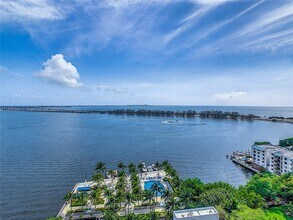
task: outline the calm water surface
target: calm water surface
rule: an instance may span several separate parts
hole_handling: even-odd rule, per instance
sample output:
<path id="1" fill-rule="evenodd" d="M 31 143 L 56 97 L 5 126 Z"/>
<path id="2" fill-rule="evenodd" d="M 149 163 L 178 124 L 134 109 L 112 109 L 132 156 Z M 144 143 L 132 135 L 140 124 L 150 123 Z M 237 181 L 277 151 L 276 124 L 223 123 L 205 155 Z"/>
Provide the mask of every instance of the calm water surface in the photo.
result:
<path id="1" fill-rule="evenodd" d="M 180 119 L 152 117 L 129 117 L 82 114 L 21 112 L 0 112 L 1 120 L 1 171 L 0 175 L 1 187 L 1 219 L 45 219 L 56 214 L 63 203 L 62 199 L 66 192 L 70 191 L 76 182 L 83 181 L 86 175 L 90 176 L 96 163 L 103 160 L 109 168 L 115 168 L 118 162 L 140 162 L 153 163 L 157 161 L 169 160 L 179 172 L 181 178 L 198 177 L 205 182 L 224 181 L 237 186 L 245 183 L 251 174 L 232 163 L 225 156 L 235 150 L 246 150 L 256 141 L 268 140 L 276 144 L 279 140 L 293 135 L 293 124 L 256 121 L 252 122 L 244 121 L 201 119 Z M 256 111 L 267 115 L 269 111 L 273 115 L 293 115 L 293 108 L 281 108 L 263 109 L 256 109 Z"/>

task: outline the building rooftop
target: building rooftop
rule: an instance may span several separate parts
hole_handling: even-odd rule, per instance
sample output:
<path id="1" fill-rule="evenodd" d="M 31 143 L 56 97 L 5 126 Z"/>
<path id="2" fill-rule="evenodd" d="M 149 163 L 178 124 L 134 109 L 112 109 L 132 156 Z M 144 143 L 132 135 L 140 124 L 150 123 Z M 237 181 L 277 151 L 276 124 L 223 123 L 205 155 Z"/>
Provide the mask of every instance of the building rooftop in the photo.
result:
<path id="1" fill-rule="evenodd" d="M 268 150 L 272 153 L 277 156 L 283 156 L 291 158 L 293 158 L 293 151 L 287 149 L 279 146 L 277 145 L 253 145 L 252 148 L 258 150 L 265 151 L 263 150 Z"/>
<path id="2" fill-rule="evenodd" d="M 284 156 L 290 158 L 292 158 L 293 160 L 293 151 L 292 151 L 279 147 L 278 148 L 276 147 L 275 149 L 271 150 L 274 155 L 277 156 Z"/>
<path id="3" fill-rule="evenodd" d="M 190 209 L 174 211 L 174 214 L 177 219 L 183 219 L 193 217 L 203 216 L 210 215 L 214 215 L 218 214 L 218 211 L 213 207 L 204 207 L 202 208 Z"/>
<path id="4" fill-rule="evenodd" d="M 253 145 L 252 147 L 255 149 L 263 151 L 267 149 L 272 149 L 275 147 L 272 145 Z"/>

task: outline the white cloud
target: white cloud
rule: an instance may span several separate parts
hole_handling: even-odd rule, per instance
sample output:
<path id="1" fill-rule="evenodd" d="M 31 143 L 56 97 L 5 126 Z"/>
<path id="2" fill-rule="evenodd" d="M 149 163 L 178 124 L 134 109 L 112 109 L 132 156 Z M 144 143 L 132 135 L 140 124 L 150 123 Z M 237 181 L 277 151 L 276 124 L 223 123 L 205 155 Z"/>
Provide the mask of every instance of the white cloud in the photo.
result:
<path id="1" fill-rule="evenodd" d="M 238 1 L 236 0 L 193 0 L 193 2 L 195 2 L 199 4 L 214 4 L 212 5 L 220 4 L 233 1 Z"/>
<path id="2" fill-rule="evenodd" d="M 232 91 L 233 92 L 225 93 L 218 93 L 213 96 L 214 99 L 221 100 L 234 100 L 238 99 L 243 96 L 247 94 L 248 93 L 240 91 L 236 92 Z"/>
<path id="3" fill-rule="evenodd" d="M 238 19 L 239 18 L 252 10 L 256 7 L 264 2 L 264 0 L 261 1 L 256 3 L 242 11 L 238 14 L 237 14 L 231 18 L 230 18 L 219 23 L 213 26 L 202 33 L 201 34 L 200 36 L 195 39 L 197 40 L 193 40 L 192 45 L 198 42 L 202 39 L 206 37 L 212 33 L 215 32 Z M 191 46 L 190 44 L 189 46 Z"/>
<path id="4" fill-rule="evenodd" d="M 170 41 L 190 28 L 195 25 L 198 20 L 203 17 L 208 13 L 215 8 L 214 5 L 204 5 L 206 6 L 202 6 L 200 9 L 196 9 L 191 15 L 189 15 L 180 22 L 184 24 L 180 26 L 176 29 L 166 35 L 164 39 L 164 43 L 166 44 Z"/>
<path id="5" fill-rule="evenodd" d="M 61 19 L 64 17 L 65 11 L 59 7 L 51 1 L 45 0 L 15 0 L 7 1 L 3 0 L 5 1 L 1 1 L 0 8 L 0 20 L 3 22 L 19 21 L 20 22 L 31 20 L 56 20 Z"/>
<path id="6" fill-rule="evenodd" d="M 289 25 L 292 20 L 292 2 L 282 1 L 274 7 L 266 7 L 267 1 L 263 0 L 253 1 L 244 8 L 238 7 L 225 15 L 227 9 L 222 5 L 236 0 L 185 0 L 181 1 L 167 0 L 133 0 L 65 1 L 57 4 L 58 1 L 50 0 L 4 0 L 0 7 L 0 20 L 5 23 L 17 21 L 22 24 L 24 29 L 29 32 L 34 41 L 46 47 L 57 39 L 64 40 L 60 49 L 63 53 L 78 56 L 95 51 L 101 51 L 110 46 L 119 51 L 128 50 L 135 53 L 135 59 L 143 59 L 143 57 L 157 53 L 166 56 L 171 56 L 183 53 L 182 59 L 189 58 L 193 59 L 207 55 L 213 55 L 235 53 L 244 51 L 253 52 L 260 50 L 275 50 L 287 46 L 292 46 L 292 32 L 288 32 Z M 187 12 L 184 18 L 184 14 L 175 16 L 167 9 L 175 7 L 179 3 L 189 3 L 193 4 Z M 72 30 L 72 34 L 64 33 Z M 212 18 L 214 22 L 207 22 Z M 243 22 L 239 26 L 236 22 Z"/>
<path id="7" fill-rule="evenodd" d="M 80 76 L 75 66 L 65 60 L 63 55 L 61 54 L 51 55 L 51 59 L 49 59 L 44 63 L 43 64 L 45 68 L 38 73 L 37 76 L 44 78 L 49 81 L 53 82 L 70 87 L 80 87 L 84 85 L 79 81 Z"/>
<path id="8" fill-rule="evenodd" d="M 108 91 L 120 94 L 125 93 L 127 93 L 127 90 L 123 88 L 119 88 L 111 86 L 95 86 L 96 89 L 100 91 Z"/>
<path id="9" fill-rule="evenodd" d="M 173 3 L 177 1 L 171 0 L 159 0 L 155 1 L 145 0 L 103 0 L 105 1 L 101 1 L 104 7 L 108 7 L 121 8 L 127 7 L 140 4 L 151 5 L 163 5 Z M 201 5 L 214 5 L 226 3 L 227 2 L 236 1 L 238 0 L 185 0 L 186 2 L 190 2 Z"/>
<path id="10" fill-rule="evenodd" d="M 241 30 L 239 34 L 234 37 L 238 37 L 249 34 L 255 34 L 263 31 L 267 31 L 270 26 L 274 27 L 272 28 L 279 27 L 277 26 L 281 24 L 276 22 L 282 22 L 282 19 L 288 18 L 286 17 L 292 18 L 293 12 L 293 2 L 289 2 L 289 3 L 275 9 L 264 14 L 255 21 L 253 22 L 249 25 Z"/>
<path id="11" fill-rule="evenodd" d="M 282 74 L 278 74 L 278 75 L 275 79 L 274 77 L 274 81 L 278 81 L 285 80 L 289 75 L 289 73 L 280 73 Z"/>
<path id="12" fill-rule="evenodd" d="M 137 86 L 141 87 L 150 87 L 154 85 L 153 83 L 142 83 Z"/>
<path id="13" fill-rule="evenodd" d="M 2 73 L 6 71 L 7 69 L 8 68 L 2 65 L 0 65 L 0 73 Z"/>

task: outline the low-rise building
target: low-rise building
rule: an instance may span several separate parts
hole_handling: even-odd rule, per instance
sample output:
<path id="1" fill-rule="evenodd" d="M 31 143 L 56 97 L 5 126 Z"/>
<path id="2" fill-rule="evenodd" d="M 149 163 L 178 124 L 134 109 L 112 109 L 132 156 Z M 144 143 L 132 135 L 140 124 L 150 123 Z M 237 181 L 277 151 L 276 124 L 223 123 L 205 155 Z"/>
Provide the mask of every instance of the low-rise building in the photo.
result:
<path id="1" fill-rule="evenodd" d="M 253 145 L 252 148 L 252 154 L 253 162 L 258 165 L 266 169 L 267 169 L 268 165 L 269 165 L 270 155 L 270 149 L 273 149 L 273 146 L 271 145 Z"/>
<path id="2" fill-rule="evenodd" d="M 280 175 L 278 174 L 290 173 L 288 172 L 293 172 L 293 151 L 291 151 L 283 149 L 274 149 L 270 151 L 270 163 L 268 167 L 268 171 Z"/>
<path id="3" fill-rule="evenodd" d="M 212 206 L 210 207 L 205 207 L 192 209 L 178 210 L 173 212 L 173 220 L 213 220 L 219 220 L 219 214 L 217 210 Z"/>
<path id="4" fill-rule="evenodd" d="M 279 175 L 280 174 L 286 173 L 293 172 L 293 151 L 288 150 L 279 146 L 273 145 L 253 145 L 252 148 L 252 154 L 253 162 L 258 165 L 271 172 Z"/>

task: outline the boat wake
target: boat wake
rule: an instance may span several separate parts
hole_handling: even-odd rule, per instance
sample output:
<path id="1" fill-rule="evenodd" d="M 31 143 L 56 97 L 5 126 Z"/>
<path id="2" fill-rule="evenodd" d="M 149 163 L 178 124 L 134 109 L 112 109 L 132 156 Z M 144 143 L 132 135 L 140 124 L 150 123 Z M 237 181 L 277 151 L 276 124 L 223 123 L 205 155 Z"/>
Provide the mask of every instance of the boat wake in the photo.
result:
<path id="1" fill-rule="evenodd" d="M 174 120 L 165 120 L 160 122 L 163 124 L 174 125 L 189 125 L 193 126 L 198 125 L 207 125 L 204 123 L 192 123 L 184 121 Z"/>

